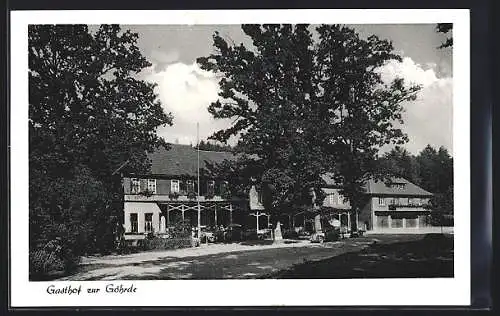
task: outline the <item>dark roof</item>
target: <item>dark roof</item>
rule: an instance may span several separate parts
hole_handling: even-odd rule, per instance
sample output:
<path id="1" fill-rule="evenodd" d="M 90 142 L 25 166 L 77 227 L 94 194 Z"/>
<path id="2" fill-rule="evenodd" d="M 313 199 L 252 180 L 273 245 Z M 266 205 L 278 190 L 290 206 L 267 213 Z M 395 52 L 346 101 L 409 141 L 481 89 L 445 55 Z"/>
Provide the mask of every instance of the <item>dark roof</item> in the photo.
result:
<path id="1" fill-rule="evenodd" d="M 196 177 L 197 173 L 197 150 L 193 147 L 189 145 L 171 144 L 169 151 L 162 147 L 148 155 L 152 162 L 151 169 L 151 174 L 155 175 Z M 383 181 L 368 180 L 366 184 L 367 194 L 376 195 L 422 196 L 432 196 L 432 194 L 416 185 L 403 178 L 393 177 L 390 183 L 399 183 L 404 185 L 404 189 L 399 189 L 389 185 Z M 200 150 L 200 169 L 206 168 L 207 164 L 221 163 L 225 160 L 232 160 L 237 157 L 231 152 L 224 152 L 206 151 Z M 335 182 L 331 173 L 325 173 L 322 177 L 328 187 L 340 188 L 341 186 Z"/>
<path id="2" fill-rule="evenodd" d="M 151 174 L 158 175 L 181 176 L 197 176 L 197 150 L 193 147 L 189 145 L 174 144 L 170 144 L 170 149 L 166 150 L 163 146 L 147 156 L 151 159 Z M 200 150 L 200 169 L 206 168 L 207 164 L 219 163 L 225 160 L 230 160 L 235 159 L 235 154 L 228 152 L 224 152 L 206 151 Z"/>
<path id="3" fill-rule="evenodd" d="M 366 185 L 368 194 L 377 195 L 386 195 L 409 196 L 432 196 L 432 193 L 429 192 L 403 178 L 397 177 L 393 177 L 389 183 L 381 180 L 377 181 L 372 179 L 368 181 Z M 404 186 L 401 188 L 397 188 L 390 184 L 401 184 Z"/>
<path id="4" fill-rule="evenodd" d="M 365 186 L 367 194 L 378 195 L 385 195 L 408 196 L 432 196 L 432 193 L 429 192 L 416 185 L 405 179 L 400 177 L 391 177 L 389 184 L 381 180 L 377 181 L 373 179 L 367 181 Z M 335 182 L 331 173 L 327 173 L 321 177 L 326 183 L 326 187 L 340 188 L 341 186 Z M 403 184 L 405 188 L 399 189 L 390 185 L 391 184 Z"/>

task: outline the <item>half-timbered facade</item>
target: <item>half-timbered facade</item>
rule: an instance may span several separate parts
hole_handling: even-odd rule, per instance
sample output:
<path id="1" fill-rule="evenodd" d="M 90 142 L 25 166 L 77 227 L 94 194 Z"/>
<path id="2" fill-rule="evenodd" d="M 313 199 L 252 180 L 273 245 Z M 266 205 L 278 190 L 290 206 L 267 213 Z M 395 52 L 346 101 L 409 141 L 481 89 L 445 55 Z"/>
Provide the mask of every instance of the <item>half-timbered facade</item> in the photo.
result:
<path id="1" fill-rule="evenodd" d="M 198 184 L 198 162 L 200 169 L 204 169 L 210 164 L 221 162 L 227 159 L 234 159 L 233 153 L 221 152 L 198 151 L 190 145 L 184 145 L 172 144 L 170 150 L 160 149 L 150 155 L 151 165 L 151 173 L 142 175 L 136 174 L 128 174 L 123 177 L 124 199 L 124 223 L 125 235 L 126 239 L 141 238 L 147 233 L 163 233 L 180 220 L 188 221 L 193 227 L 204 227 L 227 226 L 233 223 L 241 222 L 243 216 L 246 216 L 248 201 L 234 198 L 228 192 L 228 181 L 224 179 L 214 179 L 201 176 Z M 200 194 L 198 196 L 198 185 Z"/>
<path id="2" fill-rule="evenodd" d="M 181 220 L 188 221 L 192 227 L 226 227 L 232 224 L 242 224 L 248 228 L 255 228 L 259 231 L 270 227 L 270 216 L 263 208 L 258 191 L 252 185 L 248 199 L 237 199 L 228 194 L 229 186 L 227 179 L 214 179 L 200 176 L 198 184 L 198 160 L 200 169 L 236 157 L 230 152 L 197 151 L 193 146 L 172 144 L 170 150 L 160 149 L 150 155 L 151 163 L 151 173 L 143 175 L 129 174 L 123 177 L 124 197 L 124 225 L 126 239 L 143 238 L 146 233 L 162 233 Z M 366 183 L 366 205 L 358 212 L 354 212 L 348 200 L 341 193 L 341 189 L 327 173 L 323 178 L 325 185 L 323 189 L 326 196 L 321 209 L 324 215 L 325 210 L 330 223 L 348 230 L 357 229 L 368 231 L 392 231 L 412 229 L 417 230 L 429 226 L 429 211 L 426 207 L 432 194 L 403 178 L 394 178 L 389 182 L 370 180 Z M 288 228 L 304 230 L 313 230 L 312 213 L 306 210 L 292 214 L 288 214 L 279 220 Z"/>

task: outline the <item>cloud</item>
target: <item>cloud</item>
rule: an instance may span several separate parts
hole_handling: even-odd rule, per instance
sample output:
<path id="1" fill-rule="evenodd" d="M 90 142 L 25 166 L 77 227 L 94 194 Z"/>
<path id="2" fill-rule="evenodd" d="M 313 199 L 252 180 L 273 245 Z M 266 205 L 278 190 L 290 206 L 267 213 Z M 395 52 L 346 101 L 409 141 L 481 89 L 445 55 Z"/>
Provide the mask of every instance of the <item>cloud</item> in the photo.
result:
<path id="1" fill-rule="evenodd" d="M 189 144 L 196 144 L 196 122 L 200 123 L 200 139 L 205 139 L 218 130 L 226 128 L 231 124 L 229 120 L 214 120 L 207 109 L 210 104 L 218 99 L 219 88 L 217 79 L 213 73 L 200 69 L 196 63 L 188 64 L 177 62 L 166 65 L 160 72 L 156 64 L 143 74 L 146 79 L 157 83 L 157 92 L 166 112 L 171 112 L 174 117 L 174 125 L 158 129 L 158 134 L 170 142 Z M 409 83 L 422 85 L 422 89 L 419 93 L 416 101 L 408 102 L 404 104 L 405 109 L 403 129 L 408 135 L 410 140 L 406 145 L 407 149 L 414 153 L 418 153 L 428 144 L 438 147 L 443 145 L 452 152 L 452 99 L 453 81 L 451 77 L 437 77 L 437 71 L 438 65 L 430 63 L 423 65 L 417 64 L 410 57 L 405 57 L 402 62 L 392 61 L 379 70 L 384 81 L 389 82 L 398 77 L 404 78 Z"/>
<path id="2" fill-rule="evenodd" d="M 164 70 L 167 65 L 172 63 L 178 61 L 180 57 L 180 55 L 178 51 L 171 51 L 167 53 L 162 51 L 154 50 L 153 50 L 150 55 L 151 61 L 154 66 L 154 68 L 153 68 L 155 72 L 160 72 Z"/>
<path id="3" fill-rule="evenodd" d="M 452 151 L 453 133 L 452 127 L 453 109 L 453 81 L 452 77 L 438 77 L 437 74 L 439 65 L 428 63 L 424 65 L 417 64 L 410 57 L 405 57 L 402 62 L 392 61 L 387 64 L 379 70 L 383 80 L 387 83 L 396 78 L 404 78 L 407 84 L 417 84 L 422 86 L 422 90 L 418 93 L 416 101 L 408 102 L 404 104 L 405 109 L 403 130 L 407 133 L 410 140 L 406 145 L 406 148 L 413 153 L 419 153 L 428 143 L 436 147 L 443 146 Z"/>
<path id="4" fill-rule="evenodd" d="M 157 92 L 164 108 L 165 112 L 171 112 L 174 117 L 174 125 L 168 127 L 160 128 L 158 134 L 170 142 L 178 141 L 179 143 L 190 144 L 195 144 L 197 135 L 196 128 L 196 124 L 200 123 L 200 139 L 205 139 L 214 132 L 228 126 L 228 121 L 224 120 L 217 120 L 213 119 L 207 108 L 210 104 L 218 99 L 219 86 L 216 78 L 213 73 L 201 69 L 196 63 L 188 64 L 177 62 L 166 66 L 163 71 L 155 72 L 153 71 L 146 75 L 147 80 L 157 83 Z"/>

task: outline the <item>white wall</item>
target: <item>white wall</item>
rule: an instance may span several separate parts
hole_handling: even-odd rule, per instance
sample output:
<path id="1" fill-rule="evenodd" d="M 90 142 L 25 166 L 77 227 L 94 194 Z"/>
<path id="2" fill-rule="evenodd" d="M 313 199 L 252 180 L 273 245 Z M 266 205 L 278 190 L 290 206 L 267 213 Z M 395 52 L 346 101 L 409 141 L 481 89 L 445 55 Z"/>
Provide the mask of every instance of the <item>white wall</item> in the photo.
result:
<path id="1" fill-rule="evenodd" d="M 156 203 L 138 202 L 124 202 L 124 217 L 125 233 L 131 232 L 130 213 L 138 213 L 138 233 L 144 233 L 145 213 L 153 213 L 153 226 L 154 232 L 158 232 L 160 227 L 160 217 L 161 211 L 159 207 Z"/>

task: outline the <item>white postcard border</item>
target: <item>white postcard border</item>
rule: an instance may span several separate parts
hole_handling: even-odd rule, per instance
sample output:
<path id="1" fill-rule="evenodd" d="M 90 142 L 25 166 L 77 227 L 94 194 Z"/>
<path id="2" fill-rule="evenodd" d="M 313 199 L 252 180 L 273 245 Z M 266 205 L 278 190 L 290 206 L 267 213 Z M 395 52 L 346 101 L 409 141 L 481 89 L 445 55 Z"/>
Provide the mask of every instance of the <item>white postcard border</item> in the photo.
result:
<path id="1" fill-rule="evenodd" d="M 241 306 L 356 305 L 470 305 L 470 137 L 469 10 L 458 9 L 430 10 L 233 10 L 175 11 L 11 11 L 11 135 L 11 181 L 10 240 L 11 245 L 10 284 L 11 307 L 71 306 Z M 453 38 L 453 145 L 455 196 L 455 241 L 454 278 L 412 279 L 292 280 L 186 280 L 140 281 L 30 282 L 28 278 L 28 232 L 29 228 L 28 211 L 28 77 L 27 38 L 28 24 L 100 24 L 104 23 L 135 24 L 219 24 L 272 23 L 330 23 L 365 24 L 454 23 Z M 49 284 L 102 288 L 99 295 L 85 293 L 67 296 L 49 295 L 46 290 Z M 135 285 L 137 293 L 120 295 L 102 293 L 107 284 Z"/>

